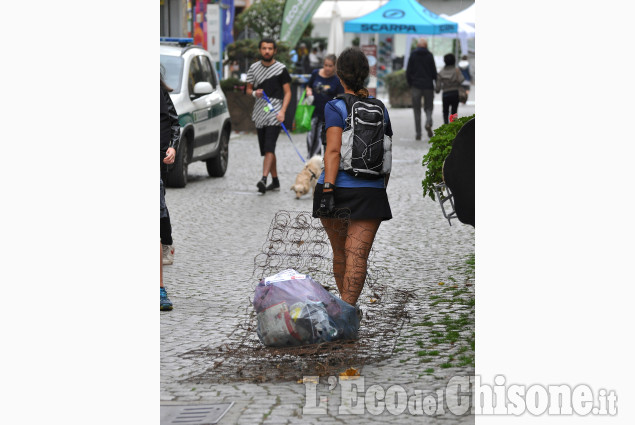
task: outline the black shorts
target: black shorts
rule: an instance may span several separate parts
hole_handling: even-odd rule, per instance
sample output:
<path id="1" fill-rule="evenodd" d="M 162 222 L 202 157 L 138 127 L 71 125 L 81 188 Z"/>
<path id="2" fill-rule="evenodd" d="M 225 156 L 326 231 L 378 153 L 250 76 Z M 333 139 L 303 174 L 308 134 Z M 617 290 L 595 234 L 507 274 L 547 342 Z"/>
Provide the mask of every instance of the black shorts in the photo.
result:
<path id="1" fill-rule="evenodd" d="M 261 156 L 264 156 L 266 152 L 275 153 L 275 149 L 277 140 L 280 133 L 281 127 L 279 126 L 266 126 L 261 128 L 257 128 L 257 133 Z"/>
<path id="2" fill-rule="evenodd" d="M 330 215 L 324 215 L 319 212 L 320 202 L 322 196 L 323 184 L 316 184 L 313 202 L 313 217 L 348 218 L 352 220 L 361 219 L 371 219 L 390 220 L 392 215 L 386 192 L 384 188 L 370 188 L 366 187 L 354 188 L 335 188 L 335 210 Z"/>

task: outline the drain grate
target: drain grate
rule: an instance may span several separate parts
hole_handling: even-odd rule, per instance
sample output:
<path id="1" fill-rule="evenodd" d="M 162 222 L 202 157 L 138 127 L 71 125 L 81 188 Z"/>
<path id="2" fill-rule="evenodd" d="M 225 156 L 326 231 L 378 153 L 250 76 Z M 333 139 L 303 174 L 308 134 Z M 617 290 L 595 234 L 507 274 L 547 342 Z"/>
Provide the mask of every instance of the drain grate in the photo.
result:
<path id="1" fill-rule="evenodd" d="M 217 424 L 234 403 L 230 403 L 201 405 L 161 405 L 161 425 L 170 425 L 174 424 L 185 425 L 198 425 Z"/>

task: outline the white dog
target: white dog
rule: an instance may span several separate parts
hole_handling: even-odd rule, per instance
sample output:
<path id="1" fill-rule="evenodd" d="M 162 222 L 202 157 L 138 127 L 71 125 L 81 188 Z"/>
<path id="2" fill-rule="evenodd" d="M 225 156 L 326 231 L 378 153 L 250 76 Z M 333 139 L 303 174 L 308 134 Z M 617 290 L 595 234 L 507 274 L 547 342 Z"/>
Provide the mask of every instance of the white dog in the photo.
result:
<path id="1" fill-rule="evenodd" d="M 307 161 L 304 167 L 296 177 L 295 184 L 291 186 L 291 190 L 296 192 L 296 199 L 299 199 L 303 195 L 307 194 L 311 188 L 314 192 L 317 181 L 322 171 L 323 166 L 322 157 L 318 155 L 314 155 L 311 159 Z"/>

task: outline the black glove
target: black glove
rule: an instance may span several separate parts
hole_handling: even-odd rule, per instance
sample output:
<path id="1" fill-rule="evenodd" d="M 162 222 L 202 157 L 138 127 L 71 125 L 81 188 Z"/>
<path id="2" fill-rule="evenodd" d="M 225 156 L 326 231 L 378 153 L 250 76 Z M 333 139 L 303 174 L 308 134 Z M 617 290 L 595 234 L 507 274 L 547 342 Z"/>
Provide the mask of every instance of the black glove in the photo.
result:
<path id="1" fill-rule="evenodd" d="M 322 197 L 320 201 L 320 209 L 319 209 L 322 214 L 329 214 L 333 212 L 335 206 L 334 195 L 334 190 L 322 193 Z"/>

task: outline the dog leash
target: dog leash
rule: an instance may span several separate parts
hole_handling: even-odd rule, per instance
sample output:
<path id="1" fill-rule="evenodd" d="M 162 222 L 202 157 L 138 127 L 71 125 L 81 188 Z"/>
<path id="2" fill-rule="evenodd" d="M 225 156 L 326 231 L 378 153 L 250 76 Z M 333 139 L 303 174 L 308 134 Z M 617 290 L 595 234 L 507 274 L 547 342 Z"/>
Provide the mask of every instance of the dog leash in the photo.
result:
<path id="1" fill-rule="evenodd" d="M 295 145 L 286 127 L 282 121 L 281 123 L 282 127 L 287 135 L 293 146 L 296 152 L 300 158 L 303 163 L 306 164 L 305 160 Z M 276 112 L 268 97 L 264 91 L 264 89 L 262 93 L 264 98 L 268 105 L 268 108 L 270 112 Z M 266 107 L 265 110 L 267 109 Z"/>

